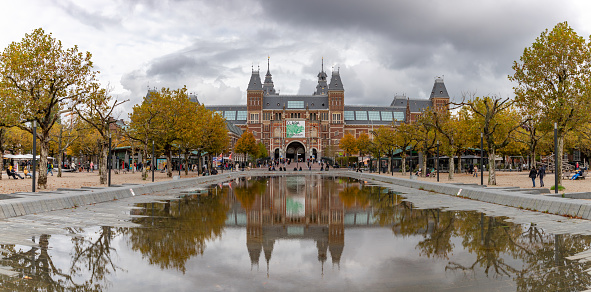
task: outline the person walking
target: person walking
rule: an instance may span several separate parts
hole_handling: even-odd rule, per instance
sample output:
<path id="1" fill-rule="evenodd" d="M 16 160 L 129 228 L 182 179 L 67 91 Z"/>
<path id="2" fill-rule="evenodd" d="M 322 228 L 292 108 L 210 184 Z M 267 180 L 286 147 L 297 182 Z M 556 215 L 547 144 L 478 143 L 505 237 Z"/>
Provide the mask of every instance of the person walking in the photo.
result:
<path id="1" fill-rule="evenodd" d="M 474 165 L 473 170 L 473 177 L 478 177 L 478 166 L 476 165 Z"/>
<path id="2" fill-rule="evenodd" d="M 533 187 L 535 187 L 535 180 L 538 174 L 538 173 L 535 167 L 532 167 L 529 174 L 529 177 L 532 179 Z"/>
<path id="3" fill-rule="evenodd" d="M 543 177 L 545 176 L 545 166 L 543 165 L 541 165 L 538 171 L 538 175 L 540 180 L 540 187 L 544 187 Z"/>
<path id="4" fill-rule="evenodd" d="M 53 165 L 50 163 L 48 163 L 47 166 L 47 174 L 51 173 L 51 176 L 53 176 Z"/>

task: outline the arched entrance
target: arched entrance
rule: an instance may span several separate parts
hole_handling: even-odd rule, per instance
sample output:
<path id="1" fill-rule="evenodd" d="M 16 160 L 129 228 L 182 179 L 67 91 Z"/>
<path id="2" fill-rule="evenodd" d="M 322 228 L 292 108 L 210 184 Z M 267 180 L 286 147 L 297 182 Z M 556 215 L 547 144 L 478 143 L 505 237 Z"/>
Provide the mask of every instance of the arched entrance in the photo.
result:
<path id="1" fill-rule="evenodd" d="M 301 161 L 305 161 L 305 147 L 302 143 L 298 142 L 292 142 L 287 146 L 286 151 L 286 158 L 291 160 L 295 162 L 298 157 Z"/>
<path id="2" fill-rule="evenodd" d="M 312 155 L 311 159 L 315 159 L 317 161 L 318 159 L 318 155 L 317 150 L 318 149 L 314 148 L 312 150 Z"/>
<path id="3" fill-rule="evenodd" d="M 277 160 L 280 158 L 280 153 L 279 148 L 276 148 L 274 152 L 274 159 Z"/>

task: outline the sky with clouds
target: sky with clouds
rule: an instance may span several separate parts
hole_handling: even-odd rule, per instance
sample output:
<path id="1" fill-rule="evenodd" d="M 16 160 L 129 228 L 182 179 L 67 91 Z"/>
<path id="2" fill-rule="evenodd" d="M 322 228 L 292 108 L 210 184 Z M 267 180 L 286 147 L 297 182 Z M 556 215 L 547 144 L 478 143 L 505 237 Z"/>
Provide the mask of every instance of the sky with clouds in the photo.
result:
<path id="1" fill-rule="evenodd" d="M 535 0 L 519 1 L 498 0 L 493 1 L 451 0 L 447 1 L 341 0 L 219 0 L 215 1 L 171 0 L 22 0 L 1 2 L 4 14 L 1 19 L 0 49 L 15 41 L 20 41 L 26 34 L 39 27 L 50 33 L 67 47 L 78 46 L 80 51 L 90 51 L 102 84 L 110 86 L 118 99 L 130 99 L 122 112 L 127 112 L 145 96 L 148 87 L 164 87 L 177 88 L 185 85 L 205 104 L 245 104 L 246 90 L 252 67 L 261 67 L 262 75 L 266 72 L 268 55 L 275 86 L 283 94 L 310 94 L 314 91 L 323 58 L 327 74 L 338 67 L 345 89 L 346 104 L 389 105 L 395 94 L 404 94 L 412 98 L 428 98 L 436 76 L 443 76 L 450 96 L 460 99 L 463 93 L 512 97 L 512 85 L 506 77 L 513 73 L 512 65 L 543 31 L 565 20 L 580 35 L 588 39 L 591 32 L 591 21 L 587 15 L 591 2 L 569 0 L 563 1 Z"/>

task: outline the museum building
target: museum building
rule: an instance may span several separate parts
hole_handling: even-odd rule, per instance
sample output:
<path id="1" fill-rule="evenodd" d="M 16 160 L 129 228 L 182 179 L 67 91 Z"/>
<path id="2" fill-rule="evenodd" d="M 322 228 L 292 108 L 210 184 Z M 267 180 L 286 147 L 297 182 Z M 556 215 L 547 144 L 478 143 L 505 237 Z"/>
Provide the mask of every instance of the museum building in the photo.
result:
<path id="1" fill-rule="evenodd" d="M 357 137 L 364 132 L 372 138 L 372 130 L 380 126 L 412 122 L 428 107 L 437 108 L 448 107 L 449 97 L 442 78 L 436 78 L 429 99 L 411 99 L 405 96 L 396 95 L 389 106 L 345 105 L 345 90 L 339 70 L 332 70 L 330 81 L 322 65 L 318 76 L 318 83 L 314 92 L 309 95 L 284 95 L 275 90 L 268 62 L 268 69 L 263 83 L 258 70 L 252 70 L 247 90 L 247 105 L 206 105 L 207 109 L 217 111 L 230 123 L 245 131 L 252 132 L 256 140 L 265 144 L 272 158 L 303 159 L 318 159 L 322 157 L 335 155 L 326 152 L 340 151 L 338 144 L 347 133 Z"/>

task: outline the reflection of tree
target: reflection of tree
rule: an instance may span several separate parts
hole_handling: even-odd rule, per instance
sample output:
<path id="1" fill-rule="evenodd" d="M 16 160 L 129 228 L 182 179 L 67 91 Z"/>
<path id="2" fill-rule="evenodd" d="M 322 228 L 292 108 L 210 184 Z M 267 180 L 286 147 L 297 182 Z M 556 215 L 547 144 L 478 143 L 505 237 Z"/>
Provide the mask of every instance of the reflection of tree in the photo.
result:
<path id="1" fill-rule="evenodd" d="M 135 251 L 140 251 L 148 260 L 150 264 L 157 265 L 164 269 L 173 268 L 185 272 L 185 262 L 195 255 L 202 254 L 206 246 L 206 242 L 221 237 L 229 208 L 223 199 L 224 195 L 213 195 L 211 189 L 208 196 L 186 197 L 180 200 L 161 204 L 148 203 L 144 205 L 146 214 L 156 217 L 135 218 L 133 222 L 141 224 L 142 228 L 131 228 L 121 230 L 126 234 L 131 247 Z M 224 193 L 228 191 L 223 188 Z"/>
<path id="2" fill-rule="evenodd" d="M 16 249 L 14 245 L 6 245 L 0 246 L 2 250 L 1 254 L 3 258 L 0 262 L 2 266 L 10 267 L 14 271 L 18 272 L 18 278 L 9 277 L 4 275 L 0 275 L 0 286 L 7 291 L 102 291 L 105 287 L 99 283 L 94 280 L 104 280 L 104 274 L 106 269 L 103 267 L 95 266 L 96 271 L 91 278 L 81 283 L 77 283 L 79 278 L 73 272 L 69 274 L 64 272 L 60 268 L 56 267 L 48 253 L 49 241 L 50 235 L 42 235 L 39 239 L 39 246 L 26 249 Z M 94 261 L 93 257 L 99 253 L 87 253 L 87 250 L 80 250 L 80 253 L 75 252 L 74 257 L 84 257 L 89 259 L 89 261 Z M 105 253 L 100 253 L 105 257 Z"/>
<path id="3" fill-rule="evenodd" d="M 249 210 L 252 206 L 258 196 L 265 193 L 267 185 L 268 178 L 258 177 L 242 180 L 241 180 L 239 185 L 234 188 L 234 193 L 237 199 L 241 204 L 244 209 Z"/>
<path id="4" fill-rule="evenodd" d="M 575 291 L 584 290 L 591 285 L 591 280 L 585 271 L 590 264 L 567 260 L 566 257 L 588 249 L 591 244 L 591 238 L 583 236 L 551 235 L 533 225 L 524 226 L 506 222 L 501 218 L 489 217 L 473 212 L 441 212 L 437 210 L 414 210 L 403 203 L 394 207 L 395 224 L 393 226 L 395 233 L 405 235 L 423 234 L 424 239 L 416 245 L 424 256 L 445 258 L 453 250 L 452 237 L 461 237 L 463 248 L 475 255 L 476 259 L 467 265 L 451 260 L 445 270 L 475 273 L 478 268 L 483 268 L 486 276 L 505 276 L 514 278 L 519 291 Z"/>
<path id="5" fill-rule="evenodd" d="M 526 264 L 526 268 L 520 272 L 516 281 L 519 290 L 528 291 L 580 291 L 588 289 L 591 285 L 591 280 L 585 270 L 590 267 L 588 264 L 567 260 L 566 257 L 588 249 L 590 244 L 591 239 L 587 236 L 579 236 L 555 235 L 545 234 L 540 229 L 540 236 L 537 237 L 537 241 L 531 243 L 538 248 L 533 249 L 531 253 L 524 255 L 523 259 Z"/>
<path id="6" fill-rule="evenodd" d="M 95 239 L 89 236 L 81 237 L 75 236 L 72 240 L 74 243 L 74 255 L 70 267 L 70 275 L 84 275 L 85 272 L 90 272 L 88 282 L 95 283 L 101 281 L 105 282 L 105 287 L 107 282 L 106 276 L 113 274 L 120 268 L 115 265 L 111 258 L 111 253 L 116 253 L 116 250 L 110 244 L 116 233 L 112 232 L 112 227 L 104 226 L 99 228 L 98 237 Z"/>
<path id="7" fill-rule="evenodd" d="M 418 243 L 418 247 L 421 251 L 421 253 L 429 257 L 448 258 L 448 254 L 452 252 L 454 246 L 451 242 L 451 237 L 456 234 L 454 225 L 455 221 L 455 217 L 453 213 L 447 212 L 440 212 L 440 210 L 435 210 L 432 209 L 428 210 L 423 210 L 430 234 L 429 236 L 425 236 L 424 240 Z"/>
<path id="8" fill-rule="evenodd" d="M 483 267 L 487 277 L 491 271 L 496 275 L 505 276 L 510 276 L 518 273 L 518 269 L 510 264 L 506 263 L 503 254 L 512 254 L 517 255 L 516 250 L 525 251 L 522 247 L 516 245 L 513 239 L 521 235 L 522 230 L 520 225 L 503 223 L 500 218 L 494 217 L 486 217 L 481 213 L 479 221 L 477 214 L 464 214 L 468 216 L 462 216 L 458 230 L 459 234 L 463 239 L 462 244 L 467 250 L 476 255 L 476 259 L 471 265 L 464 265 L 454 262 L 449 263 L 446 269 L 453 270 L 474 271 L 476 266 Z"/>

